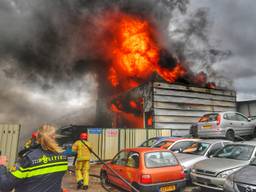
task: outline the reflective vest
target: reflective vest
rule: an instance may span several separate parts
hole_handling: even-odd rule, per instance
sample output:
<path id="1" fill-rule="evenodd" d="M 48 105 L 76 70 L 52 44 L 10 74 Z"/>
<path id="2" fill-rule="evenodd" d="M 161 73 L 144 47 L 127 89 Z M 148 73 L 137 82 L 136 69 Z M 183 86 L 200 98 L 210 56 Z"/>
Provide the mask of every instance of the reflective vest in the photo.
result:
<path id="1" fill-rule="evenodd" d="M 11 170 L 7 170 L 5 166 L 0 166 L 0 190 L 7 192 L 15 188 L 15 192 L 62 192 L 61 185 L 62 179 L 64 175 L 68 168 L 67 158 L 64 155 L 43 150 L 40 146 L 38 148 L 32 149 L 27 152 L 23 156 Z"/>
<path id="2" fill-rule="evenodd" d="M 72 150 L 76 152 L 77 154 L 77 161 L 86 160 L 90 160 L 91 154 L 91 153 L 87 147 L 83 144 L 81 140 L 79 140 L 75 142 L 72 147 Z M 84 140 L 82 141 L 85 143 L 91 148 L 91 144 L 88 141 Z"/>

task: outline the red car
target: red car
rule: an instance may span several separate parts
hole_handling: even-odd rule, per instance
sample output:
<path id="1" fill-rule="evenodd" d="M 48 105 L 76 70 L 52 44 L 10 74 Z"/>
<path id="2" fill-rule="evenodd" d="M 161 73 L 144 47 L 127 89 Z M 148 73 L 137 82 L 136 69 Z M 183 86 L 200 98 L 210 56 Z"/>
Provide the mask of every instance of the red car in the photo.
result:
<path id="1" fill-rule="evenodd" d="M 106 164 L 115 171 L 127 181 L 129 182 L 136 188 L 141 192 L 153 192 L 182 191 L 186 184 L 184 171 L 182 166 L 181 166 L 176 158 L 170 150 L 155 148 L 133 148 L 122 150 L 114 157 L 112 161 Z M 128 191 L 132 191 L 131 187 L 125 183 L 114 174 L 110 169 L 104 165 L 101 169 L 101 178 L 103 183 L 110 183 L 122 188 Z"/>

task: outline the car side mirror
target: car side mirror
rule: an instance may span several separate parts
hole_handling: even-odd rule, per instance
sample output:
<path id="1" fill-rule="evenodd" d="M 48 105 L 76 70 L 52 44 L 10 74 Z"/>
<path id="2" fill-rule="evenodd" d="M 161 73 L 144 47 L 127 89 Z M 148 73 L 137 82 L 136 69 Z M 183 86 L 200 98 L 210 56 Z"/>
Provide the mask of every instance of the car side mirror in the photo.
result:
<path id="1" fill-rule="evenodd" d="M 248 120 L 249 122 L 253 120 L 249 117 Z"/>

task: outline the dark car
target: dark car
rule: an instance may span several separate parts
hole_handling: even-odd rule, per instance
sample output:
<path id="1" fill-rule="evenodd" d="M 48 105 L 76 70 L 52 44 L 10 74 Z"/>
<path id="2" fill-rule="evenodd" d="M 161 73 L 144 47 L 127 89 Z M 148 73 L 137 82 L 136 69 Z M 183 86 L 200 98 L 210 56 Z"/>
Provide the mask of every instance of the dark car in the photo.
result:
<path id="1" fill-rule="evenodd" d="M 234 173 L 227 178 L 225 183 L 224 186 L 224 191 L 227 192 L 255 192 L 256 190 L 256 178 L 255 180 L 256 174 L 256 159 L 254 159 L 250 164 L 239 170 Z"/>

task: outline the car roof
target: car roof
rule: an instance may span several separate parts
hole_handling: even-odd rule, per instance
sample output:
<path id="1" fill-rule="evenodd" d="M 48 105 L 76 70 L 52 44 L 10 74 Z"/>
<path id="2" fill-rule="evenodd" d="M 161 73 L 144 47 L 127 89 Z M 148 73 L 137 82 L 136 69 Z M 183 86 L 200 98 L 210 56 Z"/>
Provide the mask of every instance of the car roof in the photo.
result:
<path id="1" fill-rule="evenodd" d="M 236 144 L 245 144 L 249 145 L 256 146 L 256 141 L 240 141 L 238 142 L 233 143 Z"/>
<path id="2" fill-rule="evenodd" d="M 203 139 L 200 141 L 205 142 L 211 144 L 222 142 L 228 142 L 232 143 L 232 141 L 223 139 Z"/>
<path id="3" fill-rule="evenodd" d="M 187 139 L 188 138 L 175 137 L 170 137 L 172 138 L 168 138 L 161 140 L 164 141 L 175 141 Z"/>
<path id="4" fill-rule="evenodd" d="M 170 152 L 170 150 L 159 148 L 142 147 L 138 147 L 136 148 L 127 148 L 122 150 L 125 151 L 132 151 L 140 153 L 153 152 L 162 151 L 166 151 Z"/>

